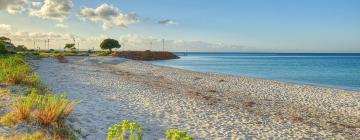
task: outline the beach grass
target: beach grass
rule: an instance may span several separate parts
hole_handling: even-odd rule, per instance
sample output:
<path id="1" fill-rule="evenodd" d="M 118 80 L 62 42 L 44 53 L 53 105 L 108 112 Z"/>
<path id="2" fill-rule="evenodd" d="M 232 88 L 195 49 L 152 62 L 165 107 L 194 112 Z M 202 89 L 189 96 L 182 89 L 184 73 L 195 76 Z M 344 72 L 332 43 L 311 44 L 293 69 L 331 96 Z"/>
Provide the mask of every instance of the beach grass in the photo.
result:
<path id="1" fill-rule="evenodd" d="M 47 125 L 58 122 L 59 120 L 64 118 L 68 116 L 71 112 L 76 104 L 76 102 L 67 99 L 66 96 L 62 95 L 59 96 L 51 94 L 46 94 L 48 95 L 38 95 L 36 104 L 36 108 L 34 112 L 34 116 L 36 120 L 42 124 Z"/>
<path id="2" fill-rule="evenodd" d="M 33 116 L 33 119 L 44 125 L 48 125 L 53 123 L 57 123 L 61 119 L 66 118 L 71 112 L 76 104 L 76 102 L 67 99 L 66 96 L 62 95 L 47 94 L 45 95 L 39 95 L 33 92 L 26 96 L 19 96 L 12 104 L 12 111 L 1 118 L 0 121 L 2 124 L 11 126 L 19 122 L 25 121 L 29 121 Z"/>
<path id="3" fill-rule="evenodd" d="M 20 134 L 8 136 L 0 136 L 0 139 L 13 140 L 51 140 L 51 138 L 47 136 L 42 132 L 40 131 L 38 131 L 32 134 L 27 133 L 25 134 Z"/>
<path id="4" fill-rule="evenodd" d="M 19 84 L 25 80 L 26 79 L 30 79 L 34 80 L 31 70 L 30 66 L 25 62 L 24 58 L 20 55 L 15 55 L 11 56 L 5 57 L 0 57 L 0 82 L 4 82 L 12 85 Z"/>

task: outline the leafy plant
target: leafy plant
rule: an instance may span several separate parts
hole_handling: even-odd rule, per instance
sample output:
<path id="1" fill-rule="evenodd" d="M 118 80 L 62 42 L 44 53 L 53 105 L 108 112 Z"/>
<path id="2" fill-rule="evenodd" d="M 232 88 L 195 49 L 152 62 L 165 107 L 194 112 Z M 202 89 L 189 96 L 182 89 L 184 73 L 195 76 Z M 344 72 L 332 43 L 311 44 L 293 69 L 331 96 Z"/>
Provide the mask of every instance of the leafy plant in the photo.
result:
<path id="1" fill-rule="evenodd" d="M 190 136 L 184 131 L 182 131 L 170 129 L 171 130 L 167 130 L 166 135 L 166 136 L 165 140 L 192 140 L 194 139 Z"/>
<path id="2" fill-rule="evenodd" d="M 121 124 L 115 124 L 113 128 L 109 128 L 108 134 L 107 136 L 107 140 L 125 140 L 125 139 L 127 136 L 128 133 L 128 140 L 141 140 L 143 134 L 141 125 L 140 125 L 136 122 L 131 122 L 128 120 L 123 120 L 123 123 Z"/>

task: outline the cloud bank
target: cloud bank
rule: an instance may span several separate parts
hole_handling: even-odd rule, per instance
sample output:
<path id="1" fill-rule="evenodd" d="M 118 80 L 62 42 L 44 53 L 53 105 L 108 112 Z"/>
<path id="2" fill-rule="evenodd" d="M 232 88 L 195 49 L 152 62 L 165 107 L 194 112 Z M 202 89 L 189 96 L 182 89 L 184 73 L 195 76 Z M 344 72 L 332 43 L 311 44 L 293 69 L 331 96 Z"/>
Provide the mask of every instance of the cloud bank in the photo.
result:
<path id="1" fill-rule="evenodd" d="M 0 0 L 0 10 L 4 10 L 11 14 L 14 14 L 24 11 L 27 3 L 27 0 Z"/>
<path id="2" fill-rule="evenodd" d="M 11 25 L 4 24 L 0 24 L 0 31 L 10 31 L 12 29 Z"/>
<path id="3" fill-rule="evenodd" d="M 124 13 L 122 12 L 117 8 L 111 5 L 105 4 L 103 4 L 96 8 L 83 8 L 79 13 L 79 15 L 82 19 L 91 21 L 95 22 L 99 22 L 103 24 L 102 26 L 104 29 L 108 29 L 115 26 L 122 27 L 126 27 L 132 24 L 139 22 L 139 19 L 137 15 L 133 13 Z"/>
<path id="4" fill-rule="evenodd" d="M 45 0 L 43 4 L 40 9 L 31 10 L 30 15 L 38 17 L 44 19 L 49 19 L 56 20 L 62 22 L 70 13 L 71 8 L 72 10 L 73 4 L 72 0 Z M 37 6 L 41 5 L 38 3 L 32 3 L 33 5 Z"/>

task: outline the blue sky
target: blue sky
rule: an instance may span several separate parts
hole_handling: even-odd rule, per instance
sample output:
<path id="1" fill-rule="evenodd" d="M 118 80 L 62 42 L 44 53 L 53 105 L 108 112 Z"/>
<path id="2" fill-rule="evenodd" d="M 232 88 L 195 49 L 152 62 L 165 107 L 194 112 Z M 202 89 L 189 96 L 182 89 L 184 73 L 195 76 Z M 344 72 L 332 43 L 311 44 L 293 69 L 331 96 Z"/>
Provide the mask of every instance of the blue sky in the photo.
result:
<path id="1" fill-rule="evenodd" d="M 84 39 L 84 49 L 98 46 L 99 39 L 110 37 L 123 41 L 130 45 L 127 49 L 149 49 L 149 41 L 158 44 L 160 39 L 165 38 L 170 46 L 169 51 L 179 51 L 187 49 L 191 51 L 236 51 L 277 52 L 360 52 L 360 1 L 356 0 L 225 0 L 221 1 L 199 0 L 110 0 L 64 0 L 73 2 L 71 9 L 62 21 L 41 17 L 50 15 L 44 14 L 29 15 L 30 11 L 37 10 L 33 7 L 20 13 L 12 13 L 4 7 L 0 13 L 0 24 L 11 25 L 11 32 L 34 32 L 45 33 L 52 32 L 60 34 L 71 34 Z M 104 28 L 103 21 L 94 21 L 94 17 L 79 14 L 85 7 L 94 10 L 105 3 L 112 7 L 118 9 L 120 13 L 125 14 L 136 13 L 136 22 L 123 26 L 114 25 Z M 162 20 L 170 20 L 173 24 L 157 24 Z M 66 25 L 66 29 L 55 27 L 56 24 Z M 58 41 L 57 46 L 61 46 L 63 42 Z M 46 0 L 50 2 L 59 0 Z M 97 41 L 91 42 L 89 38 Z M 39 3 L 43 0 L 35 0 Z"/>

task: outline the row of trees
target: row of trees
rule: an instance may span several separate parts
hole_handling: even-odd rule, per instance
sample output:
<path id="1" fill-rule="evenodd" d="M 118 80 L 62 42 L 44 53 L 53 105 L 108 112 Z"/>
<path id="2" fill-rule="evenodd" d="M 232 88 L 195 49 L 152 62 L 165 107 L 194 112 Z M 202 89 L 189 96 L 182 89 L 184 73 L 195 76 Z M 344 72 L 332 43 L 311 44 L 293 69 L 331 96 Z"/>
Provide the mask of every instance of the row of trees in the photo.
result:
<path id="1" fill-rule="evenodd" d="M 0 37 L 0 53 L 7 53 L 9 49 L 9 48 L 14 50 L 15 51 L 25 51 L 28 49 L 23 45 L 18 45 L 17 47 L 12 44 L 10 39 L 6 37 Z M 100 45 L 100 48 L 104 50 L 109 50 L 110 54 L 111 53 L 113 49 L 118 48 L 122 47 L 121 46 L 117 40 L 113 39 L 106 39 L 102 41 Z M 64 49 L 67 50 L 74 51 L 76 50 L 75 45 L 76 44 L 65 44 L 65 45 Z"/>
<path id="2" fill-rule="evenodd" d="M 3 36 L 1 37 L 0 38 L 0 54 L 5 54 L 9 52 L 9 51 L 12 52 L 22 51 L 26 51 L 27 49 L 24 45 L 20 45 L 16 46 L 13 44 L 12 45 L 11 39 Z"/>

